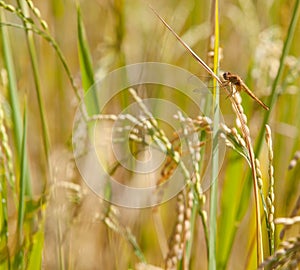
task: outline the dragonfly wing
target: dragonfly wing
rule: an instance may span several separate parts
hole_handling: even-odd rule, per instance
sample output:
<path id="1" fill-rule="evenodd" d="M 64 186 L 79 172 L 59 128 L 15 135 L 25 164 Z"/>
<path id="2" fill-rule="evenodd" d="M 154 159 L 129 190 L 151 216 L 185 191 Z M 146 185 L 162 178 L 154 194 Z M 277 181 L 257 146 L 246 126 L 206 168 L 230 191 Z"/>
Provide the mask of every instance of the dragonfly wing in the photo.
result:
<path id="1" fill-rule="evenodd" d="M 262 102 L 247 86 L 243 83 L 241 86 L 246 93 L 257 102 L 261 105 L 264 109 L 269 110 L 269 107 Z"/>

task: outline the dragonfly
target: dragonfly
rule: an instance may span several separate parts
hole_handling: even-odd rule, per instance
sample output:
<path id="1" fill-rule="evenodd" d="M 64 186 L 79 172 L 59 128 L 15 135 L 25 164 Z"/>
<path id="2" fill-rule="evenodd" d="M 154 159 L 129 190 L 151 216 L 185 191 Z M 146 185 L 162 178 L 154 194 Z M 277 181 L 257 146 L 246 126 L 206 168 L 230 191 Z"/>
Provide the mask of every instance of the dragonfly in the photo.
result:
<path id="1" fill-rule="evenodd" d="M 262 106 L 265 110 L 269 110 L 269 107 L 262 102 L 247 86 L 239 76 L 230 72 L 224 72 L 222 76 L 224 80 L 223 82 L 208 66 L 179 36 L 155 10 L 150 6 L 150 7 L 159 19 L 169 30 L 176 38 L 187 50 L 192 56 L 193 58 L 197 60 L 210 75 L 215 79 L 216 79 L 220 86 L 224 88 L 228 86 L 232 89 L 232 85 L 238 92 L 244 91 L 245 92 L 252 98 Z M 234 91 L 230 91 L 230 96 L 234 95 Z"/>
<path id="2" fill-rule="evenodd" d="M 224 80 L 223 85 L 224 86 L 231 84 L 235 86 L 236 91 L 241 92 L 242 90 L 244 91 L 252 98 L 262 106 L 265 110 L 269 110 L 269 107 L 262 102 L 247 86 L 239 76 L 230 72 L 226 72 L 222 74 Z M 231 91 L 231 95 L 233 95 L 235 91 Z"/>

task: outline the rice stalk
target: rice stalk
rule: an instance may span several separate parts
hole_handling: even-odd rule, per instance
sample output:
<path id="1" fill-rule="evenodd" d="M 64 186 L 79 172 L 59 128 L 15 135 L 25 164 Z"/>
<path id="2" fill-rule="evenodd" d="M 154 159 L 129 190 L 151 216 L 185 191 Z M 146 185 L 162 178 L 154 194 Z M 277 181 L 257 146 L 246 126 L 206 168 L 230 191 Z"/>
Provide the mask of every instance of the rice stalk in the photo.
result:
<path id="1" fill-rule="evenodd" d="M 19 190 L 19 202 L 18 209 L 17 232 L 17 236 L 18 242 L 19 252 L 15 258 L 14 266 L 23 267 L 25 263 L 25 258 L 24 254 L 25 252 L 26 251 L 21 248 L 23 246 L 24 242 L 24 220 L 26 203 L 25 198 L 26 190 L 25 192 L 26 186 L 26 170 L 27 158 L 26 153 L 27 153 L 26 149 L 27 137 L 27 111 L 26 102 L 24 108 L 23 122 L 23 126 L 24 130 L 23 129 L 22 143 L 20 171 Z"/>
<path id="2" fill-rule="evenodd" d="M 118 209 L 112 205 L 110 204 L 107 208 L 105 215 L 101 218 L 101 219 L 107 227 L 119 234 L 123 236 L 131 245 L 136 255 L 142 263 L 147 263 L 144 255 L 142 250 L 137 242 L 136 238 L 131 231 L 129 227 L 124 227 L 126 226 L 122 225 L 118 219 Z"/>
<path id="3" fill-rule="evenodd" d="M 42 29 L 37 26 L 32 18 L 25 15 L 22 10 L 11 5 L 6 4 L 4 1 L 0 1 L 0 7 L 14 14 L 19 18 L 20 18 L 24 25 L 14 24 L 16 23 L 9 23 L 5 22 L 2 18 L 0 21 L 0 25 L 5 26 L 9 26 L 21 29 L 28 31 L 32 31 L 33 33 L 37 34 L 43 38 L 52 46 L 56 53 L 64 68 L 73 90 L 78 100 L 82 99 L 81 98 L 78 87 L 75 81 L 71 72 L 64 56 L 59 46 L 55 40 L 49 32 L 47 27 L 45 27 L 46 23 L 43 25 Z M 3 27 L 0 28 L 3 29 Z"/>
<path id="4" fill-rule="evenodd" d="M 299 265 L 300 261 L 300 237 L 291 237 L 285 241 L 281 242 L 279 248 L 275 251 L 273 255 L 269 257 L 261 264 L 260 265 L 258 269 L 263 269 L 267 268 L 268 269 L 297 269 Z"/>
<path id="5" fill-rule="evenodd" d="M 41 11 L 40 13 L 39 7 L 38 9 L 31 0 L 26 0 L 26 3 L 29 8 L 38 20 L 41 26 L 44 30 L 48 30 L 48 26 L 45 20 L 44 21 L 41 15 Z M 28 15 L 28 12 L 24 12 L 25 8 L 24 2 L 22 2 L 19 0 L 18 0 L 19 6 L 20 7 L 21 7 L 24 13 Z M 22 4 L 22 5 L 19 4 L 23 3 Z"/>
<path id="6" fill-rule="evenodd" d="M 232 149 L 238 153 L 240 155 L 245 158 L 245 159 L 248 163 L 250 166 L 250 163 L 247 150 L 245 141 L 241 135 L 240 135 L 235 127 L 230 128 L 225 124 L 222 123 L 221 126 L 221 132 L 220 137 L 225 140 L 226 146 Z"/>
<path id="7" fill-rule="evenodd" d="M 261 215 L 260 215 L 259 192 L 257 174 L 256 170 L 255 157 L 250 136 L 250 131 L 247 125 L 247 118 L 241 105 L 241 100 L 240 96 L 238 92 L 232 89 L 231 93 L 234 93 L 231 99 L 233 109 L 236 114 L 237 118 L 237 124 L 241 129 L 246 145 L 247 151 L 248 149 L 248 154 L 250 165 L 252 176 L 255 205 L 256 221 L 256 233 L 257 255 L 257 266 L 263 261 L 263 247 L 262 238 L 261 223 L 260 219 Z"/>
<path id="8" fill-rule="evenodd" d="M 272 141 L 271 132 L 270 126 L 266 125 L 266 140 L 268 147 L 268 164 L 269 184 L 268 193 L 266 198 L 268 210 L 268 215 L 266 216 L 269 244 L 269 248 L 270 254 L 271 256 L 274 252 L 275 246 L 275 227 L 274 222 L 275 206 L 274 204 L 275 200 L 274 183 L 275 185 L 274 176 L 274 172 L 273 161 L 274 157 Z"/>
<path id="9" fill-rule="evenodd" d="M 10 41 L 8 32 L 6 27 L 0 27 L 0 33 L 2 42 L 2 46 L 4 63 L 7 72 L 9 100 L 10 105 L 12 109 L 13 131 L 14 142 L 16 146 L 17 152 L 17 162 L 20 163 L 22 162 L 22 131 L 24 127 L 22 127 L 21 112 L 19 100 L 18 95 L 18 91 L 17 87 L 16 76 L 11 49 Z M 26 194 L 31 195 L 31 179 L 28 167 L 27 158 L 24 162 L 26 179 Z M 0 11 L 0 22 L 5 21 L 5 18 L 2 9 Z M 0 6 L 1 8 L 1 1 Z"/>
<path id="10" fill-rule="evenodd" d="M 208 265 L 208 269 L 212 270 L 216 269 L 217 263 L 217 256 L 216 252 L 217 248 L 217 215 L 218 193 L 218 186 L 219 162 L 219 150 L 218 143 L 220 118 L 219 97 L 219 86 L 216 79 L 213 79 L 213 136 L 213 142 L 212 151 L 213 155 L 212 160 L 212 183 L 210 193 L 210 202 L 209 225 L 209 242 Z M 214 40 L 214 59 L 213 72 L 218 78 L 220 62 L 219 61 L 219 7 L 219 0 L 212 1 L 212 13 L 213 15 L 211 19 L 213 28 L 212 30 L 211 39 Z"/>
<path id="11" fill-rule="evenodd" d="M 50 141 L 48 130 L 47 121 L 45 113 L 45 109 L 42 96 L 41 89 L 41 85 L 38 65 L 37 54 L 33 37 L 33 33 L 28 30 L 31 25 L 22 20 L 25 30 L 26 36 L 26 40 L 28 48 L 33 75 L 36 93 L 39 109 L 39 114 L 42 127 L 42 133 L 43 145 L 48 168 L 49 170 Z M 41 14 L 38 8 L 34 6 L 32 1 L 28 0 L 26 1 L 27 5 L 24 2 L 24 0 L 18 0 L 18 5 L 20 9 L 21 9 L 23 13 L 28 15 L 27 4 L 31 10 L 36 17 L 42 22 Z"/>
<path id="12" fill-rule="evenodd" d="M 4 174 L 6 178 L 9 185 L 13 192 L 13 196 L 17 195 L 16 194 L 16 186 L 15 188 L 16 182 L 15 175 L 13 166 L 13 157 L 11 148 L 9 144 L 8 136 L 4 121 L 5 121 L 4 111 L 3 111 L 2 107 L 2 103 L 0 100 L 0 137 L 1 157 L 2 158 L 4 163 L 3 163 L 5 170 L 4 169 Z M 17 201 L 15 196 L 15 198 L 15 204 Z"/>
<path id="13" fill-rule="evenodd" d="M 275 224 L 282 224 L 286 226 L 290 226 L 296 224 L 300 222 L 300 216 L 294 216 L 290 218 L 276 218 L 275 220 Z"/>
<path id="14" fill-rule="evenodd" d="M 1 219 L 0 228 L 1 232 L 0 237 L 1 246 L 0 255 L 0 262 L 7 262 L 3 264 L 8 268 L 6 269 L 11 269 L 11 262 L 9 246 L 8 238 L 9 234 L 8 229 L 8 204 L 7 206 L 8 199 L 7 182 L 13 191 L 13 194 L 15 199 L 15 203 L 17 202 L 15 196 L 16 196 L 15 187 L 15 177 L 13 169 L 12 157 L 7 135 L 6 128 L 4 124 L 4 114 L 2 108 L 2 102 L 0 102 L 0 173 L 0 202 L 1 200 L 0 221 Z"/>
<path id="15" fill-rule="evenodd" d="M 95 82 L 91 55 L 89 49 L 88 42 L 86 36 L 85 29 L 83 23 L 80 8 L 78 4 L 77 9 L 77 20 L 78 42 L 78 52 L 81 72 L 82 82 L 83 89 L 85 94 L 90 90 L 93 91 L 92 95 L 88 95 L 85 99 L 85 105 L 87 112 L 88 110 L 88 115 L 93 115 L 99 113 L 99 107 L 97 94 L 94 88 L 91 89 Z"/>
<path id="16" fill-rule="evenodd" d="M 205 136 L 200 136 L 204 139 L 206 135 L 212 134 L 212 121 L 207 117 L 198 116 L 197 119 L 192 119 L 188 117 L 185 118 L 179 111 L 175 118 L 179 120 L 182 128 L 182 132 L 185 136 L 185 142 L 188 147 L 188 151 L 190 156 L 192 160 L 193 168 L 192 185 L 194 189 L 194 202 L 190 210 L 193 214 L 188 216 L 191 216 L 190 220 L 191 228 L 191 232 L 192 236 L 194 232 L 194 227 L 196 223 L 196 212 L 200 215 L 204 231 L 206 244 L 207 257 L 209 253 L 209 236 L 207 220 L 207 214 L 204 209 L 204 205 L 206 200 L 206 196 L 203 191 L 201 185 L 201 169 L 200 165 L 202 160 L 201 155 L 201 145 L 206 143 L 199 142 L 199 133 L 205 134 Z M 186 250 L 184 256 L 185 261 L 184 265 L 187 265 L 190 260 L 191 256 L 192 242 L 193 237 L 189 238 L 186 244 Z M 191 140 L 190 136 L 193 136 Z"/>
<path id="17" fill-rule="evenodd" d="M 177 219 L 174 228 L 175 228 L 170 241 L 169 251 L 166 258 L 165 263 L 165 268 L 169 270 L 178 268 L 177 267 L 177 265 L 178 261 L 182 260 L 183 255 L 184 251 L 184 242 L 183 238 L 184 230 L 184 223 L 185 219 L 184 214 L 185 210 L 184 195 L 182 191 L 177 197 Z"/>

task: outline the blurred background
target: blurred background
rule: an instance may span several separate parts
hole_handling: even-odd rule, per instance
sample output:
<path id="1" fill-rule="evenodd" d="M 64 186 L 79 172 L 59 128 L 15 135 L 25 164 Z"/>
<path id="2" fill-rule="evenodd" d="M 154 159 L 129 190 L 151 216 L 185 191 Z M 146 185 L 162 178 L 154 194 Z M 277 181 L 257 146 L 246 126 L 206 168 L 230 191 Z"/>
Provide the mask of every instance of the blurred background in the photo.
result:
<path id="1" fill-rule="evenodd" d="M 17 83 L 20 108 L 27 99 L 27 142 L 29 169 L 32 182 L 32 196 L 29 201 L 37 206 L 25 214 L 28 221 L 37 215 L 38 223 L 27 222 L 35 234 L 41 230 L 45 238 L 41 241 L 42 269 L 137 269 L 142 256 L 137 256 L 128 236 L 133 234 L 148 263 L 160 267 L 164 265 L 163 255 L 159 243 L 161 238 L 170 239 L 176 219 L 176 197 L 159 207 L 159 214 L 165 232 L 159 232 L 154 222 L 152 209 L 142 209 L 110 208 L 86 186 L 75 168 L 72 152 L 72 130 L 78 101 L 61 62 L 52 46 L 42 36 L 34 35 L 41 86 L 41 97 L 44 104 L 50 144 L 50 168 L 48 172 L 44 149 L 41 122 L 38 114 L 39 108 L 24 30 L 8 27 Z M 214 28 L 211 1 L 182 1 L 96 0 L 92 1 L 78 1 L 96 79 L 103 78 L 107 73 L 125 65 L 141 62 L 163 62 L 185 68 L 205 81 L 208 76 L 198 62 L 193 59 L 150 9 L 150 4 L 201 58 L 211 65 L 211 35 Z M 294 1 L 268 0 L 257 1 L 245 0 L 241 1 L 220 1 L 220 72 L 229 71 L 240 75 L 252 91 L 268 105 L 271 87 L 279 67 L 282 50 L 294 9 Z M 289 53 L 284 64 L 284 72 L 278 87 L 279 94 L 275 104 L 271 109 L 270 125 L 273 139 L 275 182 L 275 217 L 285 217 L 291 214 L 299 195 L 299 164 L 289 172 L 288 167 L 295 152 L 300 149 L 299 134 L 300 95 L 299 88 L 300 56 L 300 29 L 298 21 Z M 228 150 L 219 176 L 217 253 L 219 269 L 255 269 L 254 231 L 255 227 L 252 194 L 247 209 L 237 223 L 227 219 L 235 214 L 242 199 L 241 193 L 250 171 L 248 163 L 232 150 Z M 77 6 L 75 1 L 63 0 L 33 1 L 43 20 L 47 22 L 50 33 L 56 41 L 77 84 L 81 88 L 81 75 L 78 52 Z M 266 112 L 246 94 L 241 94 L 254 146 Z M 190 269 L 207 269 L 207 256 L 202 225 L 199 219 L 195 226 Z M 7 76 L 4 69 L 4 59 L 0 57 L 2 79 L 1 94 L 10 144 L 14 155 L 16 151 L 12 137 L 11 109 L 5 82 Z M 10 236 L 9 247 L 11 256 L 18 253 L 14 238 L 17 220 L 17 209 L 10 198 L 8 215 Z M 230 127 L 235 126 L 235 117 L 228 98 L 221 96 L 221 108 L 226 124 Z M 267 178 L 268 155 L 265 143 L 259 157 L 263 175 Z M 114 229 L 102 220 L 110 210 L 120 226 Z M 22 24 L 14 13 L 3 10 L 7 21 Z M 296 235 L 298 229 L 287 231 L 287 235 Z M 29 254 L 33 244 L 28 241 L 26 250 Z M 276 233 L 276 246 L 279 241 L 280 226 Z M 20 175 L 17 168 L 16 179 Z M 205 209 L 210 209 L 207 201 Z"/>

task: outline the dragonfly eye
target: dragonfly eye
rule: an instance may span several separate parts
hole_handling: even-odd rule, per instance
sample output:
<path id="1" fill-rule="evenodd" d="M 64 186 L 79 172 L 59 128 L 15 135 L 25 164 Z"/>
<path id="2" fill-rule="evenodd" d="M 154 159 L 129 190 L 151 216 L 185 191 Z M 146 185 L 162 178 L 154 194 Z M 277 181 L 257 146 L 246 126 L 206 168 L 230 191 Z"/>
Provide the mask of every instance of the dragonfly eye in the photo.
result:
<path id="1" fill-rule="evenodd" d="M 223 72 L 223 77 L 225 80 L 229 80 L 229 78 L 231 74 L 230 72 L 225 72 L 224 74 Z"/>

